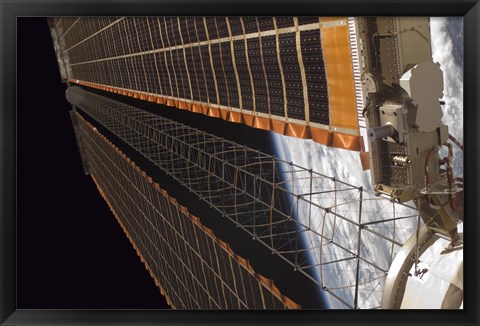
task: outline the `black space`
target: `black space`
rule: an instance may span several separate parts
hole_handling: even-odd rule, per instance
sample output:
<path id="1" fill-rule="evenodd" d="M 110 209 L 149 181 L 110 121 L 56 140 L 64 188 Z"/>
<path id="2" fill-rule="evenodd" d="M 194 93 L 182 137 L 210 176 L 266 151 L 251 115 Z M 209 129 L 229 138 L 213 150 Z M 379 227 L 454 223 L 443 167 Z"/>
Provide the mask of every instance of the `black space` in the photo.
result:
<path id="1" fill-rule="evenodd" d="M 33 309 L 59 308 L 132 309 L 146 309 L 169 308 L 160 293 L 90 178 L 84 174 L 69 114 L 71 107 L 64 97 L 66 86 L 61 81 L 46 18 L 19 18 L 18 23 L 18 241 L 18 307 Z M 195 197 L 99 125 L 98 129 L 114 142 L 146 172 L 192 213 L 201 218 L 203 224 L 212 229 L 215 235 L 229 244 L 236 253 L 250 261 L 255 271 L 273 280 L 281 292 L 306 308 L 321 308 L 323 304 L 318 287 L 246 234 Z M 268 132 L 191 113 L 96 90 L 90 90 L 215 134 L 270 154 L 275 154 Z"/>
<path id="2" fill-rule="evenodd" d="M 17 104 L 17 151 L 18 165 L 17 176 L 18 194 L 17 211 L 18 253 L 17 257 L 18 275 L 18 308 L 41 309 L 95 308 L 100 309 L 153 309 L 168 308 L 164 299 L 107 206 L 99 194 L 91 178 L 84 174 L 69 115 L 71 107 L 64 98 L 66 85 L 61 82 L 46 18 L 18 18 Z"/>

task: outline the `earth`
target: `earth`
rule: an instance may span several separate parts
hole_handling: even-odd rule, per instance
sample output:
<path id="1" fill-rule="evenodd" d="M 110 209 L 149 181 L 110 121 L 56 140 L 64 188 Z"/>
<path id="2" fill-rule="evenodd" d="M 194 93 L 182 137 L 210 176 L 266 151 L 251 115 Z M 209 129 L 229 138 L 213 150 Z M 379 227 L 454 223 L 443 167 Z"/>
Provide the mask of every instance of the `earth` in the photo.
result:
<path id="1" fill-rule="evenodd" d="M 439 63 L 444 74 L 443 121 L 449 128 L 449 133 L 463 143 L 463 19 L 459 17 L 436 17 L 431 19 L 431 40 L 433 60 Z M 286 161 L 292 161 L 297 164 L 325 175 L 333 177 L 366 190 L 365 195 L 372 190 L 370 175 L 369 171 L 362 171 L 360 160 L 358 153 L 340 149 L 326 147 L 309 140 L 303 140 L 272 133 L 272 141 L 276 147 L 276 156 Z M 335 294 L 349 302 L 353 299 L 353 291 L 356 277 L 355 266 L 347 262 L 331 268 L 318 269 L 316 277 L 333 290 Z M 387 268 L 394 254 L 388 243 L 377 238 L 363 239 L 370 242 L 366 248 L 362 248 L 362 255 L 370 255 L 374 261 Z M 358 299 L 359 305 L 366 308 L 379 307 L 383 282 L 380 278 L 359 290 Z M 396 237 L 400 242 L 406 240 L 416 229 L 417 218 L 410 218 L 402 221 L 395 226 Z M 353 245 L 346 240 L 356 237 L 356 229 L 347 223 L 339 223 L 334 225 L 338 232 L 336 239 L 344 238 L 345 245 Z M 319 264 L 319 257 L 340 259 L 339 253 L 324 245 L 323 254 L 314 249 L 310 254 L 312 263 Z M 388 218 L 394 208 L 390 207 L 385 210 L 384 202 L 371 201 L 365 209 L 374 215 L 380 212 Z M 455 176 L 463 176 L 463 152 L 455 145 L 453 163 Z M 310 232 L 305 232 L 304 241 L 310 248 L 319 248 L 322 240 L 317 236 L 312 236 Z M 360 278 L 376 280 L 377 276 L 373 270 L 364 267 Z M 343 304 L 331 296 L 325 295 L 332 308 L 346 308 Z M 396 214 L 415 214 L 414 210 L 404 207 L 396 207 Z M 318 217 L 313 223 L 313 227 L 320 230 L 322 217 Z M 301 186 L 298 182 L 293 182 L 288 186 L 292 189 L 300 190 Z M 323 189 L 324 185 L 314 184 L 314 187 Z M 314 199 L 321 205 L 323 198 Z M 447 152 L 439 152 L 443 156 Z"/>

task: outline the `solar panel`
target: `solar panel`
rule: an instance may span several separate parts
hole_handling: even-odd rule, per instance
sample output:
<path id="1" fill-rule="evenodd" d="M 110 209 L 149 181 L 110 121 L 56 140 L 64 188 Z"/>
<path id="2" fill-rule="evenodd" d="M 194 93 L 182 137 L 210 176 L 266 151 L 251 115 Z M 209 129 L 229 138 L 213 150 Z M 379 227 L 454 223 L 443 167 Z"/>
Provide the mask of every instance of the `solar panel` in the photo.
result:
<path id="1" fill-rule="evenodd" d="M 348 18 L 326 18 L 309 16 L 295 17 L 217 17 L 83 17 L 67 20 L 55 27 L 57 35 L 61 35 L 57 42 L 67 67 L 66 71 L 70 82 L 87 84 L 116 92 L 150 100 L 261 128 L 272 129 L 273 123 L 259 123 L 259 118 L 277 121 L 275 131 L 299 137 L 310 137 L 326 145 L 356 150 L 360 149 L 358 105 L 362 105 L 354 84 L 359 77 L 353 71 Z M 333 137 L 318 137 L 318 133 L 330 133 Z M 330 141 L 344 138 L 349 141 Z"/>

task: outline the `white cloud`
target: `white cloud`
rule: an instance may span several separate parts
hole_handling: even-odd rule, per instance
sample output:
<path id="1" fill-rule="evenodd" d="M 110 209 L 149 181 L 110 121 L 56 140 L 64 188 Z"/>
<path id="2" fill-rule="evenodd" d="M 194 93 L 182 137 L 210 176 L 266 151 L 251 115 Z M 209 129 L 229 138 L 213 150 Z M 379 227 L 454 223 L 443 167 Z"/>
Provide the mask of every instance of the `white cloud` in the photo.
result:
<path id="1" fill-rule="evenodd" d="M 463 43 L 461 42 L 462 36 L 457 34 L 458 32 L 453 29 L 456 23 L 458 26 L 463 24 L 461 17 L 452 17 L 448 18 L 442 17 L 431 17 L 431 34 L 432 52 L 433 60 L 440 63 L 442 69 L 444 74 L 444 96 L 445 104 L 443 107 L 444 114 L 443 121 L 449 128 L 449 132 L 463 143 L 463 57 L 459 58 L 455 57 L 454 53 L 463 53 L 463 49 L 455 48 L 456 47 L 463 47 Z M 463 151 L 455 147 L 454 156 L 454 166 L 456 175 L 463 176 Z M 452 37 L 461 39 L 461 41 L 452 39 Z"/>

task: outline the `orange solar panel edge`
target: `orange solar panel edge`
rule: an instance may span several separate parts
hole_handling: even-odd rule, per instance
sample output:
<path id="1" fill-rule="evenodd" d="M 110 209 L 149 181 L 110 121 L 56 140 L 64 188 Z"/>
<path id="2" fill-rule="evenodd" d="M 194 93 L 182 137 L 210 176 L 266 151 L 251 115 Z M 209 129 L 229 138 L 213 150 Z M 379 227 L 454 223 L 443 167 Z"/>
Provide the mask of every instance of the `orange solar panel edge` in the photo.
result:
<path id="1" fill-rule="evenodd" d="M 347 17 L 321 17 L 320 21 L 321 29 L 321 37 L 327 80 L 327 85 L 329 96 L 330 126 L 334 128 L 341 128 L 354 130 L 358 130 L 354 81 L 349 34 Z"/>

